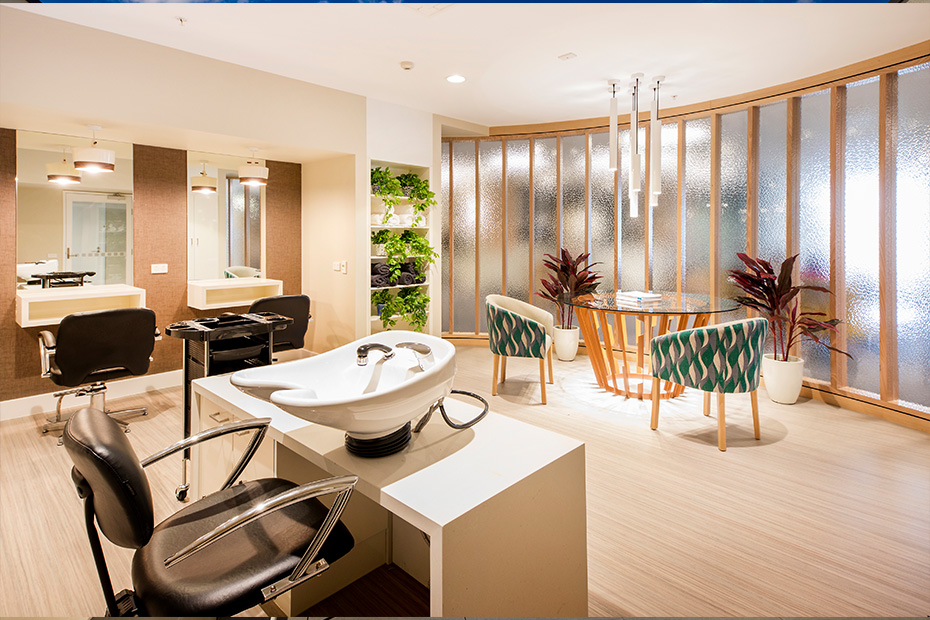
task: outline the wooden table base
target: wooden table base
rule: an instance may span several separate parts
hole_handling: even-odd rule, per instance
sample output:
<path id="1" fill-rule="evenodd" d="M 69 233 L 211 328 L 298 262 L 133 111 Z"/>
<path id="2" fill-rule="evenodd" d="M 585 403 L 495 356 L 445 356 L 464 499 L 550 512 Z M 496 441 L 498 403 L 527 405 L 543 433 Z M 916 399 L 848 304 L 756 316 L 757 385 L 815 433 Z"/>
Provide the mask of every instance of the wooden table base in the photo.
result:
<path id="1" fill-rule="evenodd" d="M 576 306 L 575 310 L 579 324 L 598 384 L 603 389 L 632 398 L 651 398 L 652 378 L 647 359 L 654 328 L 658 326 L 658 335 L 687 328 L 704 327 L 708 322 L 711 314 L 668 314 L 654 315 L 633 310 L 621 312 L 585 308 Z M 634 316 L 636 320 L 636 337 L 635 364 L 631 364 L 627 350 L 629 343 L 625 316 Z M 684 387 L 669 381 L 664 381 L 660 391 L 660 398 L 671 398 L 682 394 Z M 688 318 L 694 316 L 693 322 L 689 327 Z M 670 328 L 674 320 L 674 330 Z"/>

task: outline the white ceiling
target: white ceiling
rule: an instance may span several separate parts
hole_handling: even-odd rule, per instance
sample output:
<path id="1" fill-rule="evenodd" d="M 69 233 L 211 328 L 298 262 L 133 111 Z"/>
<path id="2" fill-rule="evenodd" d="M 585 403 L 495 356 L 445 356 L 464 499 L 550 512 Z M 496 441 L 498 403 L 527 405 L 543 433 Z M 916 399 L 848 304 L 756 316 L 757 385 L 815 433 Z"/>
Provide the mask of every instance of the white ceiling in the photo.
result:
<path id="1" fill-rule="evenodd" d="M 814 75 L 930 39 L 930 4 L 438 4 L 363 3 L 351 4 L 111 3 L 92 4 L 7 4 L 12 7 L 296 79 L 488 126 L 545 122 L 606 116 L 609 78 L 627 83 L 632 72 L 667 76 L 662 91 L 663 107 L 686 105 L 750 91 Z M 445 77 L 456 72 L 468 78 L 464 84 L 447 84 Z M 409 59 L 416 67 L 404 72 L 398 63 Z M 621 114 L 629 110 L 629 96 L 621 98 Z M 578 56 L 570 61 L 557 58 L 570 52 Z"/>

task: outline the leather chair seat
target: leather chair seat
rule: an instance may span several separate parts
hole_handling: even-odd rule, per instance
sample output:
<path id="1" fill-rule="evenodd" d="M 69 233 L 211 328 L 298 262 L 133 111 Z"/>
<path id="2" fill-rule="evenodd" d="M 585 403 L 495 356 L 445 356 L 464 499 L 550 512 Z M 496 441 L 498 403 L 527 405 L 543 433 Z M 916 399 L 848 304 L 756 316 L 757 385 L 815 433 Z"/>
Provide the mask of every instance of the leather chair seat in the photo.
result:
<path id="1" fill-rule="evenodd" d="M 218 616 L 229 615 L 263 602 L 260 592 L 261 587 L 285 577 L 294 569 L 316 532 L 315 524 L 322 522 L 328 510 L 319 500 L 313 499 L 282 509 L 238 530 L 166 570 L 164 560 L 215 527 L 266 499 L 298 486 L 282 479 L 263 479 L 237 485 L 206 497 L 182 509 L 155 527 L 150 541 L 134 555 L 131 576 L 138 596 L 146 604 L 145 614 L 152 616 Z M 338 522 L 323 546 L 320 556 L 331 563 L 345 555 L 355 543 L 352 536 L 342 522 Z"/>

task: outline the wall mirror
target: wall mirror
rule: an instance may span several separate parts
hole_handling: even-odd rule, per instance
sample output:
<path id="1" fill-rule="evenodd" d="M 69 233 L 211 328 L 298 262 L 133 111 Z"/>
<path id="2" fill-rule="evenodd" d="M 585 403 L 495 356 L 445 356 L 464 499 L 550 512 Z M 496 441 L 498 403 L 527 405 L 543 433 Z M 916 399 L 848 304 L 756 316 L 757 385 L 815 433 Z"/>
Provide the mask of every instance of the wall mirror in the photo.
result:
<path id="1" fill-rule="evenodd" d="M 210 153 L 188 151 L 188 158 L 188 250 L 188 280 L 199 280 L 229 277 L 256 277 L 262 274 L 262 223 L 265 206 L 265 185 L 246 185 L 240 182 L 239 167 L 255 159 Z"/>
<path id="2" fill-rule="evenodd" d="M 94 272 L 83 280 L 87 284 L 132 284 L 132 217 L 133 165 L 131 144 L 97 139 L 96 151 L 86 152 L 95 143 L 88 130 L 88 136 L 70 136 L 17 130 L 17 287 L 40 286 L 37 275 L 55 271 L 75 271 Z M 113 168 L 109 171 L 75 170 L 75 152 L 92 168 Z"/>

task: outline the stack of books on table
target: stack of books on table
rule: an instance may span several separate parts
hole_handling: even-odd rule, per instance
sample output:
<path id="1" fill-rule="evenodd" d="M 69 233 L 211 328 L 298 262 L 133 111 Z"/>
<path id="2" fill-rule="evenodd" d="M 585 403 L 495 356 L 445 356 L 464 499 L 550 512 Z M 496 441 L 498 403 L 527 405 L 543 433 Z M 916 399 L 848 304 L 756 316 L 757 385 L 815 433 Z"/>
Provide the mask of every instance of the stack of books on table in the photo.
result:
<path id="1" fill-rule="evenodd" d="M 620 304 L 630 306 L 649 307 L 658 304 L 661 300 L 661 294 L 641 291 L 620 291 L 616 293 L 616 301 Z"/>

